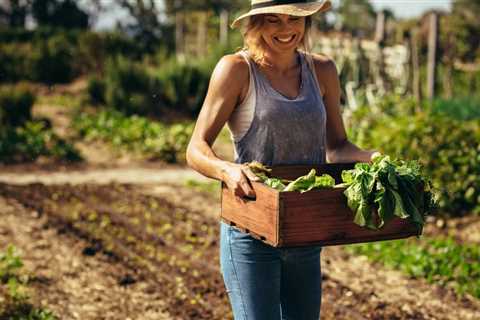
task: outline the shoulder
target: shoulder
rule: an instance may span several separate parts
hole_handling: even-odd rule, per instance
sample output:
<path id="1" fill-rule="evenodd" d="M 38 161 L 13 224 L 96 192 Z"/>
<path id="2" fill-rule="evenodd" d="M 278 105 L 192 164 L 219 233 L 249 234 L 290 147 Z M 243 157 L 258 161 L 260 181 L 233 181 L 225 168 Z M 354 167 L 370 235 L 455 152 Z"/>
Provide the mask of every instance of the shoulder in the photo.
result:
<path id="1" fill-rule="evenodd" d="M 314 65 L 315 70 L 319 84 L 323 93 L 329 92 L 332 93 L 339 91 L 340 82 L 336 65 L 332 58 L 325 55 L 316 53 L 314 54 L 312 53 L 311 55 Z"/>
<path id="2" fill-rule="evenodd" d="M 227 78 L 231 81 L 238 81 L 242 83 L 246 80 L 248 80 L 249 72 L 247 63 L 240 53 L 231 54 L 225 55 L 220 59 L 215 68 L 214 74 L 223 78 Z"/>
<path id="3" fill-rule="evenodd" d="M 224 94 L 234 94 L 238 95 L 239 101 L 242 101 L 248 90 L 249 78 L 249 67 L 244 57 L 239 53 L 224 55 L 218 62 L 212 74 L 211 85 L 216 87 L 220 87 Z"/>
<path id="4" fill-rule="evenodd" d="M 322 54 L 314 53 L 316 54 L 311 54 L 317 74 L 320 73 L 321 76 L 328 76 L 332 77 L 332 76 L 336 77 L 337 75 L 337 70 L 336 65 L 332 58 Z"/>

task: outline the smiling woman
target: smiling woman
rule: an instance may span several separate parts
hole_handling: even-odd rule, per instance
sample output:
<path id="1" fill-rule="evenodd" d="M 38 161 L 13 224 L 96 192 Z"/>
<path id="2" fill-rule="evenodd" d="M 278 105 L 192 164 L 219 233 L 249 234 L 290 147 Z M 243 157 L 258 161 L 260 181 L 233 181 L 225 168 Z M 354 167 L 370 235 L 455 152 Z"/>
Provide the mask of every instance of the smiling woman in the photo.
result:
<path id="1" fill-rule="evenodd" d="M 273 29 L 282 24 L 288 24 L 294 26 L 297 32 L 292 34 L 282 34 L 274 35 L 273 39 L 281 45 L 285 44 L 288 46 L 299 47 L 308 53 L 310 50 L 310 41 L 311 19 L 310 15 L 305 18 L 280 14 L 263 14 L 252 16 L 244 27 L 242 31 L 245 43 L 244 50 L 248 50 L 252 59 L 260 65 L 264 63 L 264 59 L 265 45 L 274 42 L 262 36 L 259 33 L 266 34 L 267 28 Z"/>
<path id="2" fill-rule="evenodd" d="M 244 197 L 256 197 L 250 183 L 259 180 L 245 163 L 255 161 L 268 165 L 313 165 L 328 162 L 369 162 L 374 152 L 360 149 L 348 141 L 340 113 L 340 85 L 334 62 L 326 56 L 309 54 L 308 37 L 312 14 L 328 10 L 331 6 L 330 1 L 252 0 L 251 10 L 234 21 L 232 27 L 238 27 L 243 24 L 244 48 L 237 53 L 224 56 L 216 66 L 211 78 L 208 91 L 187 150 L 187 162 L 194 169 L 206 176 L 222 181 L 239 200 Z M 220 257 L 222 274 L 232 307 L 235 319 L 264 320 L 289 319 L 318 320 L 320 312 L 321 296 L 320 246 L 311 246 L 284 248 L 272 247 L 232 226 L 222 222 L 220 229 Z M 225 123 L 230 130 L 234 144 L 235 163 L 219 159 L 211 147 Z"/>

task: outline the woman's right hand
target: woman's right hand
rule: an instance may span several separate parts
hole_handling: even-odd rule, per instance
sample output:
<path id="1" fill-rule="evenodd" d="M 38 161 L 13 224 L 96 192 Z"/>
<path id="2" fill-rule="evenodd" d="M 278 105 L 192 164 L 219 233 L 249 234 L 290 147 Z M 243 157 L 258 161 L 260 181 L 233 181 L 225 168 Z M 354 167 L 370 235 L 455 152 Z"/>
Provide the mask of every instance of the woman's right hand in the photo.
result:
<path id="1" fill-rule="evenodd" d="M 255 175 L 247 165 L 234 163 L 228 163 L 224 169 L 223 180 L 227 186 L 230 191 L 236 196 L 242 198 L 246 197 L 251 198 L 255 198 L 256 195 L 254 189 L 252 188 L 251 181 L 257 182 L 262 180 Z"/>

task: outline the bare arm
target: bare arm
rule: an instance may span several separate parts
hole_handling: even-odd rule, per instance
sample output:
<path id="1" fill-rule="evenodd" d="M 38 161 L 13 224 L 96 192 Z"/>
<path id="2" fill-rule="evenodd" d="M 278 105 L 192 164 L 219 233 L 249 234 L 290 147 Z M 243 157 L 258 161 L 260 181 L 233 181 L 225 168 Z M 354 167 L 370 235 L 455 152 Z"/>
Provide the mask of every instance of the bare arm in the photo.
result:
<path id="1" fill-rule="evenodd" d="M 363 150 L 348 140 L 340 110 L 340 96 L 341 92 L 340 83 L 336 67 L 332 60 L 320 55 L 314 55 L 315 70 L 320 84 L 327 115 L 327 162 L 331 163 L 354 162 L 369 162 L 377 151 Z"/>
<path id="2" fill-rule="evenodd" d="M 241 57 L 234 55 L 227 55 L 222 58 L 213 71 L 206 97 L 198 118 L 190 141 L 187 150 L 186 158 L 189 166 L 200 173 L 208 177 L 218 180 L 224 181 L 232 192 L 236 195 L 241 196 L 254 196 L 254 192 L 249 183 L 249 179 L 253 180 L 257 180 L 256 176 L 247 168 L 243 165 L 232 163 L 218 158 L 212 149 L 212 146 L 219 133 L 231 115 L 240 98 L 243 87 L 248 84 L 249 76 L 248 71 L 248 67 Z"/>

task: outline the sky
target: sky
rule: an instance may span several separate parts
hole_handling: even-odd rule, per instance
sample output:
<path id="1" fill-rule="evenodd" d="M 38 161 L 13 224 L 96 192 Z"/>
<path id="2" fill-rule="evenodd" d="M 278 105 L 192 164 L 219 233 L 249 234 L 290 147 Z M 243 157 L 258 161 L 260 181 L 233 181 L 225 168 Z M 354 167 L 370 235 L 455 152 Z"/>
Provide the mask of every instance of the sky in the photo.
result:
<path id="1" fill-rule="evenodd" d="M 438 9 L 442 9 L 448 11 L 451 7 L 451 0 L 370 0 L 370 1 L 376 10 L 387 9 L 391 9 L 396 17 L 400 18 L 404 18 L 415 17 L 419 16 L 424 12 L 433 8 Z M 332 0 L 334 3 L 339 1 Z"/>
<path id="2" fill-rule="evenodd" d="M 420 16 L 424 12 L 433 8 L 437 9 L 450 10 L 452 0 L 370 0 L 370 2 L 376 10 L 387 9 L 391 9 L 397 18 L 407 18 Z M 98 20 L 95 26 L 96 29 L 106 29 L 111 28 L 115 25 L 115 21 L 119 19 L 124 19 L 129 15 L 121 10 L 111 10 L 101 15 Z M 334 6 L 337 6 L 341 0 L 331 0 Z M 112 1 L 110 0 L 102 0 L 105 1 Z M 162 2 L 160 0 L 155 1 Z"/>

